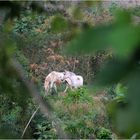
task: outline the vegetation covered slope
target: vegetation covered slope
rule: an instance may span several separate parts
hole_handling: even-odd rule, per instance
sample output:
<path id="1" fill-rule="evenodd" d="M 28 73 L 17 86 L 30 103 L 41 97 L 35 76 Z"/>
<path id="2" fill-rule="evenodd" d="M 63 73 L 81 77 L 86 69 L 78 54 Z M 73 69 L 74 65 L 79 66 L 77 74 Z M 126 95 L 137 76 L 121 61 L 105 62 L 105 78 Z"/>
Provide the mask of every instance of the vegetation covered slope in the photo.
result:
<path id="1" fill-rule="evenodd" d="M 47 104 L 49 100 L 54 110 L 53 115 L 54 118 L 50 119 L 50 114 L 44 115 L 39 111 L 38 111 L 28 127 L 24 135 L 24 138 L 48 139 L 55 138 L 61 138 L 61 133 L 58 133 L 57 127 L 60 123 L 61 128 L 67 133 L 67 138 L 99 138 L 97 139 L 124 138 L 137 137 L 139 130 L 138 123 L 139 117 L 138 108 L 139 104 L 133 102 L 138 100 L 138 94 L 139 90 L 138 85 L 139 81 L 138 76 L 137 64 L 139 57 L 137 44 L 139 40 L 139 27 L 131 23 L 131 17 L 129 12 L 122 11 L 114 19 L 113 10 L 117 8 L 113 3 L 110 8 L 106 9 L 102 8 L 102 3 L 79 2 L 67 4 L 67 2 L 51 2 L 28 2 L 19 3 L 17 2 L 5 2 L 0 6 L 11 7 L 10 17 L 17 16 L 19 12 L 20 16 L 13 21 L 7 20 L 1 27 L 1 45 L 3 49 L 0 49 L 1 56 L 0 57 L 0 72 L 2 73 L 0 77 L 0 98 L 1 102 L 0 119 L 0 138 L 20 138 L 27 123 L 38 106 L 27 93 L 30 88 L 26 88 L 28 84 L 24 82 L 28 79 L 36 85 L 39 93 Z M 43 83 L 46 75 L 53 70 L 59 71 L 63 71 L 64 69 L 72 71 L 83 76 L 85 87 L 76 90 L 63 93 L 61 89 L 57 96 L 44 97 L 44 92 Z M 19 61 L 24 71 L 24 77 L 21 81 L 21 75 L 13 67 L 14 63 L 10 63 L 10 58 L 13 57 Z M 94 85 L 96 79 L 102 84 L 106 84 L 110 87 L 102 89 L 96 91 L 96 87 Z M 117 117 L 117 113 L 123 114 L 123 109 L 125 109 L 127 116 L 129 114 L 130 118 L 124 120 L 124 115 Z M 116 129 L 116 128 L 112 118 L 118 119 L 120 129 Z M 139 15 L 139 11 L 136 6 L 136 9 L 130 9 L 131 13 Z M 68 56 L 66 52 L 76 54 L 77 51 L 79 55 L 73 56 Z M 111 43 L 112 47 L 106 50 L 107 43 Z M 131 98 L 132 91 L 134 91 L 135 98 Z M 129 105 L 132 105 L 131 112 L 127 112 L 129 109 Z M 110 60 L 107 68 L 105 64 L 107 60 Z M 7 39 L 15 40 L 13 44 Z M 68 47 L 66 45 L 72 40 L 73 40 Z M 97 75 L 99 71 L 102 71 L 101 75 Z M 89 89 L 93 83 L 93 89 L 89 90 Z M 13 127 L 12 131 L 6 131 Z M 103 73 L 101 67 L 105 68 Z M 123 127 L 121 124 L 122 120 L 124 123 Z M 135 116 L 131 118 L 131 113 Z M 43 14 L 42 10 L 47 11 Z M 20 11 L 14 11 L 15 8 Z M 14 50 L 13 55 L 11 52 Z M 137 120 L 136 122 L 132 120 Z"/>

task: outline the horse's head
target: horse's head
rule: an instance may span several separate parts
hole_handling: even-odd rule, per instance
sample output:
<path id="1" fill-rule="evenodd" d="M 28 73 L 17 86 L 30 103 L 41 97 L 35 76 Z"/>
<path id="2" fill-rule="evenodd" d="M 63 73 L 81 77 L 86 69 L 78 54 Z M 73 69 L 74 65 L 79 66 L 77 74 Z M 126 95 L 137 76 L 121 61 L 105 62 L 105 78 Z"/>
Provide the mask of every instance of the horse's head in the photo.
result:
<path id="1" fill-rule="evenodd" d="M 70 78 L 71 76 L 75 76 L 76 74 L 72 72 L 66 70 L 62 73 L 64 74 L 64 79 Z"/>
<path id="2" fill-rule="evenodd" d="M 66 69 L 63 73 L 64 77 L 63 75 L 63 81 L 65 81 L 65 79 L 66 79 L 70 76 L 69 71 L 66 71 Z"/>
<path id="3" fill-rule="evenodd" d="M 62 82 L 63 80 L 64 82 L 64 73 L 63 72 L 59 72 L 57 76 L 57 79 Z"/>

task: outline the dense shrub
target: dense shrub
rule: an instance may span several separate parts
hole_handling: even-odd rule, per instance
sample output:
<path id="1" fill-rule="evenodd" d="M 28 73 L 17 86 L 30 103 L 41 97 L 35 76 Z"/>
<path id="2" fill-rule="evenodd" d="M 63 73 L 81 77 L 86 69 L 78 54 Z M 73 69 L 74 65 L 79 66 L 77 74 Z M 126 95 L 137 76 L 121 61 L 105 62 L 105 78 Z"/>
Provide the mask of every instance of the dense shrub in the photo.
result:
<path id="1" fill-rule="evenodd" d="M 27 11 L 23 11 L 20 17 L 21 18 L 15 19 L 14 23 L 15 21 L 14 29 L 13 27 L 13 32 L 18 34 L 23 35 L 27 37 L 27 35 L 30 36 L 36 35 L 43 32 L 43 28 L 43 26 L 47 17 L 46 15 L 42 14 L 32 13 L 31 10 L 25 10 Z M 48 31 L 46 30 L 44 30 L 44 31 Z"/>
<path id="2" fill-rule="evenodd" d="M 111 139 L 111 136 L 112 134 L 110 130 L 103 127 L 102 127 L 98 129 L 96 133 L 97 139 Z"/>
<path id="3" fill-rule="evenodd" d="M 52 122 L 50 121 L 39 112 L 35 117 L 31 123 L 31 127 L 33 132 L 33 138 L 38 139 L 52 139 L 56 138 L 57 134 L 56 136 L 56 131 L 55 127 L 54 127 Z"/>
<path id="4" fill-rule="evenodd" d="M 64 103 L 67 104 L 79 103 L 83 102 L 86 103 L 90 103 L 92 100 L 89 94 L 87 89 L 85 87 L 81 87 L 75 90 L 70 90 L 67 92 L 67 96 L 64 97 Z"/>
<path id="5" fill-rule="evenodd" d="M 1 116 L 0 114 L 0 138 L 7 138 L 7 137 L 11 138 L 15 138 L 19 137 L 22 131 L 23 126 L 22 125 L 22 121 L 24 120 L 20 121 L 21 117 L 22 108 L 15 102 L 11 101 L 11 99 L 7 97 L 9 96 L 3 95 L 1 95 L 0 98 L 1 107 L 0 112 Z M 7 128 L 7 130 L 6 133 L 2 133 L 3 132 L 6 130 Z M 7 133 L 9 130 L 10 132 L 10 134 Z M 6 135 L 7 134 L 9 135 Z"/>
<path id="6" fill-rule="evenodd" d="M 106 115 L 105 111 L 105 107 L 103 103 L 101 102 L 99 97 L 95 97 L 95 98 L 91 95 L 86 87 L 80 87 L 82 88 L 72 90 L 68 90 L 67 93 L 59 93 L 58 96 L 53 96 L 48 97 L 48 98 L 53 106 L 54 108 L 55 114 L 59 119 L 62 124 L 63 129 L 67 132 L 70 138 L 95 138 L 97 137 L 96 130 L 101 126 L 109 127 L 108 117 Z"/>

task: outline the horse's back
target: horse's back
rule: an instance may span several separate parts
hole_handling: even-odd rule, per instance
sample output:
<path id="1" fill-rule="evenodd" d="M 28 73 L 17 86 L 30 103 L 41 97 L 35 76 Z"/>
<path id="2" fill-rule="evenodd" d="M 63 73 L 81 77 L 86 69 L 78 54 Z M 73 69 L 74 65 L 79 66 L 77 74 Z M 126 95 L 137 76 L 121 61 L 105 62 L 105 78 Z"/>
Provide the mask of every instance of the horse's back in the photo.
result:
<path id="1" fill-rule="evenodd" d="M 77 80 L 81 81 L 82 84 L 83 82 L 83 77 L 81 75 L 77 75 Z"/>
<path id="2" fill-rule="evenodd" d="M 79 75 L 74 75 L 68 78 L 72 81 L 67 84 L 71 83 L 70 84 L 71 86 L 75 88 L 77 88 L 81 86 L 83 86 L 83 77 Z"/>
<path id="3" fill-rule="evenodd" d="M 76 86 L 77 87 L 83 86 L 83 77 L 79 75 L 77 75 L 77 80 L 76 83 L 77 81 Z"/>

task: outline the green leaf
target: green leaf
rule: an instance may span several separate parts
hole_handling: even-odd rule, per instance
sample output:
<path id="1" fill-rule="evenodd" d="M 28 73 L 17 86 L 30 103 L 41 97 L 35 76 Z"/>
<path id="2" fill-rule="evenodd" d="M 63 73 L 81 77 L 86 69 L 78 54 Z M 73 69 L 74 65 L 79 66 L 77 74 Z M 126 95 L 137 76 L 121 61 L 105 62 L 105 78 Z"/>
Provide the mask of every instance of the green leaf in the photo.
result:
<path id="1" fill-rule="evenodd" d="M 113 49 L 117 56 L 122 57 L 128 57 L 132 54 L 134 50 L 137 46 L 137 45 L 140 39 L 140 35 L 139 28 L 132 26 L 126 26 L 128 25 L 125 26 L 117 27 L 113 30 L 112 31 L 109 35 L 110 44 L 112 45 L 112 49 Z"/>
<path id="2" fill-rule="evenodd" d="M 55 16 L 52 21 L 51 24 L 51 30 L 54 32 L 59 32 L 66 31 L 68 28 L 68 22 L 64 17 L 60 16 Z"/>
<path id="3" fill-rule="evenodd" d="M 98 73 L 96 79 L 96 84 L 105 85 L 111 85 L 116 84 L 126 77 L 133 69 L 133 65 L 130 64 L 129 61 L 121 60 L 117 59 L 113 59 L 111 60 L 104 66 L 99 74 Z"/>
<path id="4" fill-rule="evenodd" d="M 98 50 L 102 50 L 107 48 L 111 48 L 114 52 L 114 54 L 121 58 L 121 57 L 125 57 L 127 58 L 132 55 L 133 52 L 139 42 L 140 38 L 140 27 L 135 25 L 131 24 L 131 16 L 126 12 L 120 12 L 118 17 L 116 17 L 116 22 L 109 25 L 103 25 L 95 27 L 90 28 L 84 31 L 75 39 L 70 42 L 66 48 L 65 52 L 69 54 L 73 54 L 77 55 L 81 54 L 92 54 L 96 51 Z"/>
<path id="5" fill-rule="evenodd" d="M 76 8 L 75 8 L 72 15 L 73 15 L 74 19 L 78 20 L 82 20 L 84 15 L 83 16 L 82 10 L 78 7 Z"/>
<path id="6" fill-rule="evenodd" d="M 123 25 L 130 24 L 132 22 L 132 18 L 130 12 L 126 10 L 122 9 L 118 9 L 115 14 L 115 17 L 116 25 Z"/>
<path id="7" fill-rule="evenodd" d="M 109 42 L 108 44 L 107 36 L 112 28 L 111 26 L 99 26 L 101 27 L 90 28 L 86 30 L 78 36 L 77 37 L 77 38 L 71 41 L 66 48 L 65 52 L 68 54 L 79 54 L 77 55 L 82 54 L 80 55 L 85 54 L 91 54 L 97 50 L 104 49 L 108 46 Z"/>
<path id="8" fill-rule="evenodd" d="M 118 83 L 115 89 L 116 94 L 122 96 L 124 96 L 127 92 L 127 87 L 123 85 L 120 83 Z"/>
<path id="9" fill-rule="evenodd" d="M 139 100 L 140 98 L 140 93 L 139 95 L 140 87 L 139 85 L 140 81 L 140 72 L 139 70 L 135 70 L 134 72 L 129 75 L 127 79 L 128 87 L 128 94 L 126 100 L 127 98 L 127 104 L 126 108 L 121 108 L 120 107 L 119 112 L 117 116 L 117 120 L 118 128 L 121 132 L 128 133 L 129 133 L 130 136 L 130 134 L 129 132 L 133 133 L 136 132 L 140 132 L 140 120 L 139 122 L 140 114 L 139 110 L 140 104 Z"/>

